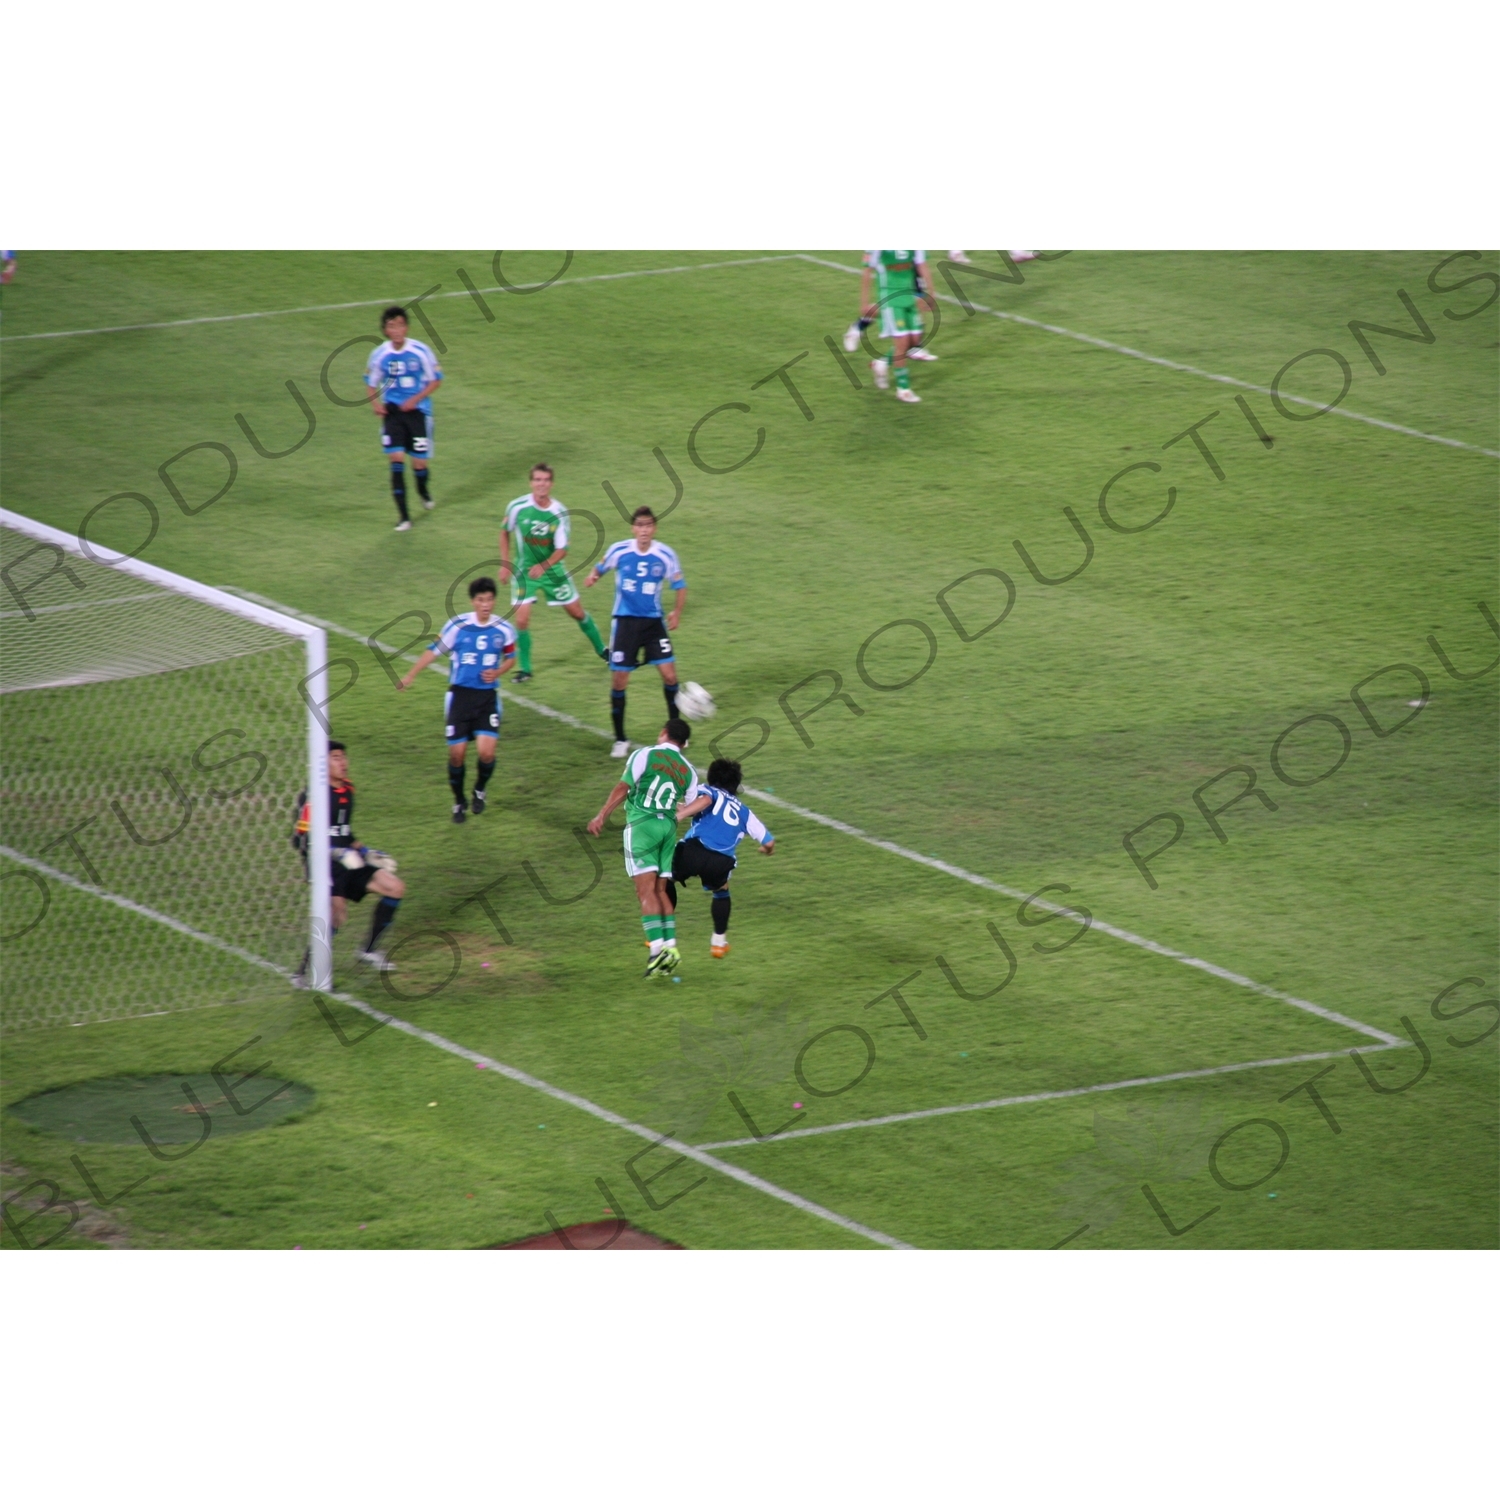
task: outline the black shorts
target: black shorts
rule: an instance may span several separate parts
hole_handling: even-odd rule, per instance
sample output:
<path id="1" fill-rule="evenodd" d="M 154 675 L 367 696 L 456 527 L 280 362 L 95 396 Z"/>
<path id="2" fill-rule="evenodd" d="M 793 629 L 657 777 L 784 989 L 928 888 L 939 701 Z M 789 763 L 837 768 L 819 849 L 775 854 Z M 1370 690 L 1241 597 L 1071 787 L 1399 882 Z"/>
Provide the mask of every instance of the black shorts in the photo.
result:
<path id="1" fill-rule="evenodd" d="M 726 884 L 735 867 L 735 857 L 710 849 L 697 838 L 679 840 L 674 852 L 672 871 L 672 881 L 684 885 L 695 876 L 700 878 L 704 890 L 719 890 Z"/>
<path id="2" fill-rule="evenodd" d="M 464 743 L 481 735 L 498 738 L 501 712 L 495 688 L 477 688 L 451 687 L 445 698 L 445 732 L 449 745 Z"/>
<path id="3" fill-rule="evenodd" d="M 388 454 L 409 453 L 415 458 L 427 459 L 431 456 L 433 433 L 433 419 L 431 414 L 420 410 L 402 411 L 398 404 L 388 404 L 382 426 L 382 444 Z"/>
<path id="4" fill-rule="evenodd" d="M 673 648 L 663 617 L 613 616 L 609 650 L 609 664 L 612 671 L 630 671 L 642 664 L 640 658 L 643 651 L 645 664 L 662 664 L 673 660 Z"/>
<path id="5" fill-rule="evenodd" d="M 348 869 L 335 858 L 331 863 L 331 879 L 332 895 L 356 903 L 364 899 L 371 881 L 378 872 L 376 867 L 368 864 L 356 869 Z"/>

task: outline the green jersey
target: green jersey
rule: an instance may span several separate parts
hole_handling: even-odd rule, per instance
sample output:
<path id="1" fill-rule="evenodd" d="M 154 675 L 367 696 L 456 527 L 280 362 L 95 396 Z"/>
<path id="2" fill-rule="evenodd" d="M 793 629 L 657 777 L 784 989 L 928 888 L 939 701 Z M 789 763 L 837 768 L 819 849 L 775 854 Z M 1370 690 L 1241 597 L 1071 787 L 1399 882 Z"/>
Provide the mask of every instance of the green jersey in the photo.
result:
<path id="1" fill-rule="evenodd" d="M 629 756 L 621 780 L 631 788 L 626 800 L 627 823 L 632 824 L 651 819 L 665 819 L 675 822 L 676 809 L 697 795 L 699 788 L 695 771 L 682 751 L 670 743 L 641 747 Z"/>
<path id="2" fill-rule="evenodd" d="M 918 284 L 916 267 L 925 263 L 925 252 L 920 250 L 872 250 L 865 253 L 865 264 L 875 271 L 879 302 L 884 305 L 897 299 L 915 298 L 921 290 Z"/>
<path id="3" fill-rule="evenodd" d="M 502 528 L 511 533 L 516 542 L 517 554 L 512 563 L 518 574 L 536 564 L 543 562 L 556 550 L 569 546 L 569 518 L 567 508 L 554 498 L 548 507 L 539 506 L 530 494 L 517 498 L 508 506 Z"/>

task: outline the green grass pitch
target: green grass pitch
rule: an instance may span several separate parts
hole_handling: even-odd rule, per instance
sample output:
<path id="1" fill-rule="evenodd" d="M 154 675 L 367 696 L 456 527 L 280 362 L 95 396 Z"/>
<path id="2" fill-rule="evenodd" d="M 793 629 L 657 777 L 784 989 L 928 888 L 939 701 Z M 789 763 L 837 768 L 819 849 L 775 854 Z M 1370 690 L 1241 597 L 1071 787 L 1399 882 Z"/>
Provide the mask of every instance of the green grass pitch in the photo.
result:
<path id="1" fill-rule="evenodd" d="M 497 522 L 537 459 L 556 466 L 556 495 L 614 540 L 628 533 L 613 503 L 666 505 L 683 489 L 659 534 L 681 552 L 689 586 L 678 665 L 718 699 L 693 758 L 739 750 L 778 849 L 740 858 L 729 961 L 709 962 L 707 902 L 694 887 L 680 901 L 681 983 L 644 983 L 639 925 L 615 833 L 597 843 L 602 879 L 575 835 L 616 779 L 602 738 L 512 702 L 488 815 L 450 825 L 436 673 L 400 696 L 365 645 L 329 637 L 360 674 L 331 712 L 350 749 L 360 834 L 402 861 L 398 993 L 454 978 L 429 999 L 398 999 L 347 960 L 364 908 L 340 941 L 338 986 L 389 1015 L 651 1128 L 883 1237 L 920 1247 L 1493 1247 L 1497 1239 L 1497 1094 L 1496 997 L 1495 637 L 1497 328 L 1494 262 L 1424 254 L 1067 254 L 1004 280 L 960 277 L 974 314 L 948 299 L 911 408 L 873 390 L 863 354 L 844 369 L 832 349 L 855 310 L 857 255 L 581 253 L 542 291 L 495 291 L 489 251 L 442 254 L 29 254 L 4 299 L 4 505 L 69 530 L 110 495 L 145 494 L 161 518 L 144 560 L 405 646 L 495 553 Z M 304 995 L 6 1036 L 0 1098 L 8 1193 L 49 1181 L 115 1237 L 139 1246 L 480 1246 L 619 1211 L 687 1247 L 864 1247 L 869 1237 L 389 1026 L 334 1005 L 346 1046 Z M 177 1163 L 27 1127 L 26 1098 L 112 1075 L 197 1077 L 255 1036 L 236 1062 L 315 1091 L 268 1129 L 220 1135 Z M 379 307 L 437 286 L 425 308 L 445 347 L 432 477 L 437 509 L 397 536 L 374 419 L 353 407 L 361 367 Z M 532 701 L 590 726 L 608 726 L 606 675 L 561 611 L 537 610 Z M 173 503 L 157 467 L 204 442 L 232 447 L 239 473 L 225 497 L 190 516 Z M 724 1141 L 1252 1062 L 1269 1066 L 749 1144 Z M 91 540 L 133 550 L 146 535 L 140 502 L 119 500 L 94 516 Z M 223 484 L 223 458 L 202 447 L 169 470 L 191 509 Z M 1209 822 L 1193 793 L 1234 766 L 1253 770 L 1256 790 Z M 1089 909 L 1092 929 L 1062 920 L 1031 927 L 997 886 Z M 629 728 L 645 739 L 663 717 L 654 671 L 630 691 Z M 1409 1043 L 1353 1059 L 1372 1038 L 1266 993 L 1269 988 Z M 985 880 L 979 885 L 776 804 L 804 808 Z M 275 452 L 307 430 L 286 382 L 313 408 L 316 431 L 285 459 L 258 458 L 235 415 Z M 545 281 L 562 256 L 522 253 L 500 263 L 512 284 Z M 1105 924 L 1256 982 L 1254 989 L 1109 934 Z M 1238 770 L 1199 794 L 1211 814 L 1247 786 Z M 45 922 L 8 956 L 46 969 Z M 47 340 L 26 335 L 164 322 L 179 325 Z M 70 1159 L 82 1154 L 103 1199 L 152 1174 L 101 1210 Z M 33 1242 L 67 1219 L 23 1220 Z M 575 562 L 599 534 L 577 519 Z M 103 909 L 125 941 L 139 918 Z M 612 591 L 584 595 L 602 621 Z"/>

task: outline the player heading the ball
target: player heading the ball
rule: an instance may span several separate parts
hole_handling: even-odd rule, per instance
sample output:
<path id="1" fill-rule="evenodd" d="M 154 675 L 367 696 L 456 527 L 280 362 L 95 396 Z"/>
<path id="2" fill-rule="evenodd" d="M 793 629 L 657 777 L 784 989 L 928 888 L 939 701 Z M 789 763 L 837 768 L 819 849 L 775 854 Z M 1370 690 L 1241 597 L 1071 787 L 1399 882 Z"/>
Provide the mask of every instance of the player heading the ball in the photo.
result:
<path id="1" fill-rule="evenodd" d="M 429 487 L 429 467 L 433 446 L 433 422 L 431 396 L 443 378 L 436 356 L 427 344 L 408 338 L 408 321 L 404 307 L 390 306 L 382 314 L 381 328 L 386 340 L 371 352 L 366 377 L 373 412 L 382 422 L 382 444 L 389 458 L 392 494 L 400 516 L 396 531 L 410 531 L 411 523 L 406 503 L 405 460 L 409 451 L 424 510 L 434 509 Z"/>
<path id="2" fill-rule="evenodd" d="M 630 749 L 625 728 L 626 685 L 641 659 L 659 668 L 670 719 L 677 720 L 677 676 L 669 630 L 677 630 L 686 597 L 685 582 L 676 551 L 655 539 L 656 517 L 649 506 L 640 506 L 632 515 L 633 539 L 612 544 L 585 580 L 585 587 L 593 587 L 607 571 L 616 572 L 616 588 L 609 652 L 611 672 L 611 713 L 615 736 L 611 756 L 624 759 Z M 670 615 L 663 621 L 662 597 L 668 587 L 673 591 L 674 601 Z"/>
<path id="3" fill-rule="evenodd" d="M 465 781 L 468 741 L 476 741 L 478 762 L 471 810 L 476 816 L 485 812 L 487 785 L 493 773 L 502 709 L 495 683 L 515 663 L 515 632 L 509 623 L 493 614 L 497 586 L 492 578 L 480 577 L 469 583 L 469 594 L 475 609 L 451 618 L 398 684 L 404 691 L 441 652 L 450 655 L 450 683 L 444 702 L 448 759 L 448 778 L 453 797 L 452 821 L 457 825 L 465 822 Z"/>
<path id="4" fill-rule="evenodd" d="M 671 973 L 681 964 L 676 942 L 674 908 L 670 888 L 677 835 L 677 809 L 694 800 L 699 790 L 696 772 L 684 752 L 692 731 L 685 722 L 673 716 L 663 727 L 654 746 L 641 747 L 629 756 L 620 781 L 614 786 L 600 811 L 587 825 L 588 834 L 598 838 L 608 817 L 625 801 L 627 820 L 624 835 L 625 866 L 635 886 L 650 954 L 645 974 L 647 978 Z"/>
<path id="5" fill-rule="evenodd" d="M 530 470 L 530 493 L 513 500 L 506 511 L 498 541 L 503 571 L 509 574 L 515 626 L 518 633 L 519 668 L 514 679 L 521 683 L 532 679 L 530 619 L 533 601 L 540 596 L 551 606 L 559 606 L 575 620 L 600 658 L 608 658 L 605 645 L 591 616 L 585 610 L 577 589 L 564 564 L 570 541 L 570 525 L 567 507 L 552 497 L 553 468 L 545 463 L 537 463 Z"/>

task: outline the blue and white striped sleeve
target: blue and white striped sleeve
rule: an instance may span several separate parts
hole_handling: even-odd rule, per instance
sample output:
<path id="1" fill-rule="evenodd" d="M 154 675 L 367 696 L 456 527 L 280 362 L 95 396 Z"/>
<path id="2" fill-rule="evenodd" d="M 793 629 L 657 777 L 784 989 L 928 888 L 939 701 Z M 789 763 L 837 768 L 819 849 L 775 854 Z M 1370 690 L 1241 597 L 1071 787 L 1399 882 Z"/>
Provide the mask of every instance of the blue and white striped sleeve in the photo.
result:
<path id="1" fill-rule="evenodd" d="M 366 375 L 366 385 L 371 389 L 378 389 L 384 384 L 384 370 L 381 362 L 387 345 L 383 343 L 372 350 L 367 362 Z"/>
<path id="2" fill-rule="evenodd" d="M 451 653 L 457 641 L 459 631 L 465 622 L 465 617 L 461 615 L 452 618 L 443 626 L 437 638 L 429 649 L 446 654 Z"/>
<path id="3" fill-rule="evenodd" d="M 423 343 L 413 341 L 413 347 L 417 353 L 422 366 L 424 384 L 434 381 L 441 382 L 443 375 L 436 357 L 430 347 Z"/>
<path id="4" fill-rule="evenodd" d="M 669 577 L 672 588 L 679 590 L 685 588 L 685 579 L 683 575 L 679 559 L 674 549 L 662 543 L 662 549 L 669 563 Z"/>
<path id="5" fill-rule="evenodd" d="M 595 567 L 595 573 L 601 575 L 616 568 L 618 562 L 624 551 L 631 543 L 622 541 L 612 545 L 599 560 Z"/>

